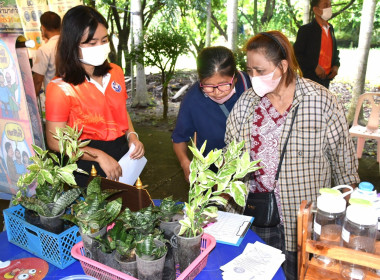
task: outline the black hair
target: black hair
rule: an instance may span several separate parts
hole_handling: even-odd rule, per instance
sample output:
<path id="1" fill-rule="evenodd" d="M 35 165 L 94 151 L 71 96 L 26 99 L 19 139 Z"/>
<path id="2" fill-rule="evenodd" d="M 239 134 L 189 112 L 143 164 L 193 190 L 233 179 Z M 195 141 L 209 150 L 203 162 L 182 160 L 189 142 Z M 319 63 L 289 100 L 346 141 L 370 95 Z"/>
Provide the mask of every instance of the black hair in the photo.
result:
<path id="1" fill-rule="evenodd" d="M 85 42 L 81 43 L 87 43 L 92 40 L 98 26 L 100 23 L 108 29 L 108 25 L 105 19 L 98 11 L 91 7 L 80 5 L 70 9 L 63 18 L 61 32 L 57 47 L 56 62 L 56 75 L 62 78 L 66 82 L 76 85 L 83 83 L 88 75 L 85 71 L 79 59 L 79 47 L 83 35 L 88 27 L 88 36 Z M 107 74 L 111 67 L 107 60 L 101 65 L 95 67 L 93 74 L 95 76 L 103 76 Z"/>
<path id="2" fill-rule="evenodd" d="M 318 6 L 321 0 L 311 0 L 310 5 L 311 8 L 316 7 Z"/>
<path id="3" fill-rule="evenodd" d="M 10 142 L 6 142 L 4 146 L 5 146 L 6 153 L 7 151 L 8 153 L 9 148 L 13 147 L 12 146 Z"/>
<path id="4" fill-rule="evenodd" d="M 56 31 L 60 30 L 61 26 L 61 17 L 57 14 L 56 13 L 51 11 L 46 11 L 48 12 L 43 13 L 40 18 L 41 25 L 49 31 Z"/>
<path id="5" fill-rule="evenodd" d="M 197 58 L 197 68 L 198 76 L 201 81 L 206 78 L 210 77 L 217 73 L 224 76 L 232 76 L 237 74 L 238 72 L 236 67 L 236 63 L 233 52 L 229 49 L 225 47 L 221 46 L 217 46 L 215 47 L 208 47 L 203 49 L 199 54 Z"/>

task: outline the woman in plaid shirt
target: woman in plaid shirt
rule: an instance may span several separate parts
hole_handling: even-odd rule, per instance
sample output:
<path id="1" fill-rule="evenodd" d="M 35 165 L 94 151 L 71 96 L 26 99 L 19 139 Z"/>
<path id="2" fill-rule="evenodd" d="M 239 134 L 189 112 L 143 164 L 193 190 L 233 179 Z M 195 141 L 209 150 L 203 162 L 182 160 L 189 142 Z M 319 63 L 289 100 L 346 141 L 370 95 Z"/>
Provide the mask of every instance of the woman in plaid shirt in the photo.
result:
<path id="1" fill-rule="evenodd" d="M 247 90 L 236 103 L 228 118 L 225 139 L 226 145 L 233 140 L 245 141 L 245 151 L 249 151 L 252 160 L 262 159 L 259 165 L 263 168 L 255 172 L 246 182 L 250 192 L 269 192 L 274 189 L 281 221 L 277 226 L 269 228 L 251 227 L 267 244 L 283 250 L 287 258 L 283 266 L 287 279 L 297 279 L 297 268 L 296 221 L 298 208 L 302 200 L 316 200 L 320 188 L 336 185 L 354 185 L 360 181 L 357 171 L 358 163 L 353 144 L 348 131 L 348 127 L 342 106 L 328 89 L 310 80 L 302 78 L 302 74 L 295 57 L 291 44 L 283 34 L 277 31 L 259 33 L 246 43 L 247 59 L 247 70 L 252 80 L 252 89 Z M 297 106 L 298 110 L 290 135 L 277 183 L 275 188 L 275 178 L 281 152 L 290 130 L 291 119 Z M 244 209 L 229 204 L 230 211 L 242 213 Z"/>

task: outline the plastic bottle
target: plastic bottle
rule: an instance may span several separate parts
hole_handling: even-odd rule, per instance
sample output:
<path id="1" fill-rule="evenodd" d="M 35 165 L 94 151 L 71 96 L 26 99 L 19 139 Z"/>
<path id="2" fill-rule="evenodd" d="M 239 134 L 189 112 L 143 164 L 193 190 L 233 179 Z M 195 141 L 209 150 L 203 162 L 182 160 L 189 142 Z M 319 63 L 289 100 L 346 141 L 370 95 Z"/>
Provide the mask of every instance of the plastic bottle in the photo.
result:
<path id="1" fill-rule="evenodd" d="M 342 233 L 343 246 L 349 248 L 370 253 L 374 253 L 375 243 L 377 228 L 377 217 L 375 209 L 372 205 L 372 203 L 366 200 L 351 198 L 349 202 L 351 203 L 347 208 Z M 341 262 L 342 268 L 341 274 L 346 279 L 360 280 L 365 278 L 367 268 L 347 262 Z"/>
<path id="2" fill-rule="evenodd" d="M 319 190 L 320 195 L 317 199 L 317 210 L 314 221 L 314 236 L 315 240 L 334 245 L 341 246 L 341 235 L 346 207 L 346 201 L 344 197 L 353 191 L 352 187 L 343 185 L 332 188 L 323 188 Z M 327 266 L 333 265 L 337 262 L 335 260 L 325 256 L 317 255 L 314 257 L 321 263 Z M 339 190 L 339 189 L 346 188 L 351 190 L 342 194 Z"/>
<path id="3" fill-rule="evenodd" d="M 374 190 L 374 185 L 369 182 L 361 182 L 358 187 L 359 188 L 355 188 L 355 189 L 351 195 L 351 198 L 357 198 L 367 200 L 372 202 L 375 203 L 378 199 L 376 190 Z"/>

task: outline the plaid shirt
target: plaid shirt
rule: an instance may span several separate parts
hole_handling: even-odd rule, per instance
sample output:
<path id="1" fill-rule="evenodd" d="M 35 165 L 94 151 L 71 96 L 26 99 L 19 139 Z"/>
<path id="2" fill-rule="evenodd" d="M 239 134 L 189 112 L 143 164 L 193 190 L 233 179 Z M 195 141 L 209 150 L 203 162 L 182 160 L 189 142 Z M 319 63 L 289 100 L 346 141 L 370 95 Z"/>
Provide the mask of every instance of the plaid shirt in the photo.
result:
<path id="1" fill-rule="evenodd" d="M 294 113 L 294 109 L 299 103 L 299 108 L 293 126 L 279 176 L 278 184 L 280 188 L 281 204 L 284 219 L 286 251 L 297 251 L 296 240 L 297 232 L 296 228 L 298 208 L 302 200 L 316 201 L 319 189 L 331 186 L 331 177 L 335 185 L 349 185 L 360 182 L 357 171 L 358 163 L 353 143 L 350 137 L 343 108 L 334 95 L 325 88 L 307 79 L 297 77 L 294 99 L 279 140 L 278 153 L 279 157 L 290 128 L 291 119 Z M 251 144 L 252 126 L 254 111 L 260 99 L 250 88 L 240 98 L 235 105 L 228 118 L 225 139 L 227 145 L 234 139 L 239 142 L 245 139 L 244 151 L 250 152 Z M 228 205 L 227 211 L 242 213 L 244 209 L 235 205 Z"/>

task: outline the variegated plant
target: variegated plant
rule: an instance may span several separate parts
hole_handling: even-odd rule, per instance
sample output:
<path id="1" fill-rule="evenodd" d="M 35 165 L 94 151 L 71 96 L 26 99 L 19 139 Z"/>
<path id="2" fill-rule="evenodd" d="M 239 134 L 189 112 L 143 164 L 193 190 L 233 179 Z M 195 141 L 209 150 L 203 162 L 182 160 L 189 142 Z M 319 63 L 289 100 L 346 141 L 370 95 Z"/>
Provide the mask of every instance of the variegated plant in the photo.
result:
<path id="1" fill-rule="evenodd" d="M 62 216 L 63 219 L 68 220 L 75 224 L 79 227 L 82 234 L 91 234 L 97 232 L 115 220 L 115 219 L 120 213 L 122 206 L 122 197 L 109 201 L 107 199 L 114 194 L 120 192 L 120 190 L 107 189 L 103 190 L 101 188 L 101 177 L 95 177 L 88 185 L 85 193 L 83 193 L 84 199 L 79 201 L 71 206 L 72 209 L 71 214 L 66 214 Z"/>
<path id="2" fill-rule="evenodd" d="M 73 172 L 87 173 L 77 167 L 76 161 L 85 153 L 80 149 L 88 145 L 89 141 L 81 141 L 79 138 L 83 130 L 78 131 L 77 129 L 67 126 L 63 128 L 57 128 L 53 137 L 58 140 L 60 154 L 59 158 L 55 153 L 42 149 L 36 145 L 32 145 L 35 155 L 30 158 L 33 163 L 28 166 L 29 172 L 21 175 L 17 183 L 19 190 L 16 194 L 13 200 L 13 204 L 20 204 L 26 208 L 34 211 L 43 216 L 55 216 L 60 213 L 76 199 L 79 195 L 81 191 L 77 188 Z M 36 181 L 37 184 L 36 189 L 36 195 L 32 197 L 27 196 L 28 186 Z M 52 209 L 47 206 L 51 203 L 55 203 Z M 64 187 L 65 184 L 70 188 L 64 192 Z"/>
<path id="3" fill-rule="evenodd" d="M 179 221 L 181 226 L 179 234 L 186 237 L 194 237 L 202 232 L 202 227 L 207 223 L 208 219 L 217 217 L 217 207 L 211 204 L 226 205 L 228 201 L 222 196 L 227 193 L 239 206 L 244 206 L 247 194 L 247 188 L 241 180 L 249 173 L 260 169 L 256 165 L 258 161 L 251 162 L 248 151 L 242 154 L 242 149 L 244 145 L 244 141 L 237 143 L 234 141 L 227 146 L 225 152 L 216 149 L 208 153 L 206 157 L 202 156 L 206 146 L 206 140 L 199 151 L 193 143 L 193 147 L 189 147 L 193 154 L 193 159 L 190 165 L 190 174 L 189 179 L 190 183 L 189 198 L 187 204 L 185 201 L 185 218 Z M 216 173 L 209 169 L 213 163 L 218 169 Z"/>

